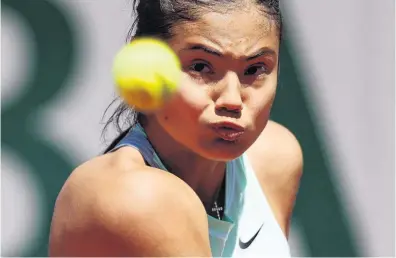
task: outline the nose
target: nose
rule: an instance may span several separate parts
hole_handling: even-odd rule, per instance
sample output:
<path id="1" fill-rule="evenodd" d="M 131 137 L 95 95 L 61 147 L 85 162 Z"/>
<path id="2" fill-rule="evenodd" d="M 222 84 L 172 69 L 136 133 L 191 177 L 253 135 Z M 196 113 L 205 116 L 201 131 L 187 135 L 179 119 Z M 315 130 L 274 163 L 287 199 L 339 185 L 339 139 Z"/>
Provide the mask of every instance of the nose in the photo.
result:
<path id="1" fill-rule="evenodd" d="M 230 112 L 237 113 L 241 112 L 243 108 L 243 103 L 241 95 L 241 85 L 239 79 L 237 75 L 233 73 L 229 73 L 225 76 L 225 80 L 218 97 L 215 103 L 216 105 L 216 110 L 221 111 L 226 111 Z"/>

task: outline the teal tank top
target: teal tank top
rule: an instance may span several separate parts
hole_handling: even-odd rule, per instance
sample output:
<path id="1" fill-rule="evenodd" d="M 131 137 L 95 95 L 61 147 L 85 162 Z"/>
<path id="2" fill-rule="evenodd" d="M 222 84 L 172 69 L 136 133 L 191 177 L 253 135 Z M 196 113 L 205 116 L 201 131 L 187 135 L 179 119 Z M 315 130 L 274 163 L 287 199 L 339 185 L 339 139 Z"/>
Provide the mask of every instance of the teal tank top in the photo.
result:
<path id="1" fill-rule="evenodd" d="M 246 250 L 238 250 L 238 234 L 241 233 L 238 226 L 245 203 L 245 191 L 247 184 L 247 179 L 246 172 L 251 170 L 250 166 L 246 169 L 247 158 L 244 155 L 226 163 L 225 201 L 225 207 L 223 219 L 221 220 L 208 215 L 209 233 L 210 245 L 213 257 L 231 257 Z M 113 151 L 122 147 L 127 146 L 133 147 L 139 151 L 149 166 L 168 171 L 150 143 L 146 134 L 142 126 L 137 123 L 119 143 L 114 147 Z M 266 254 L 285 257 L 289 255 L 288 245 L 282 233 L 279 235 L 280 229 L 271 215 L 269 219 L 273 228 L 268 227 L 269 233 L 268 241 L 268 246 L 262 245 L 258 247 L 266 249 L 260 250 L 254 254 L 262 256 Z M 254 186 L 250 187 L 255 191 L 253 197 L 248 197 L 251 199 L 258 199 L 264 197 L 263 201 L 267 208 L 263 210 L 263 219 L 268 213 L 272 214 L 259 185 L 256 179 L 250 176 Z M 251 216 L 256 216 L 256 207 L 250 209 L 252 214 L 247 217 L 247 228 L 250 224 Z M 274 242 L 273 238 L 281 240 Z M 255 202 L 252 207 L 257 205 Z M 241 257 L 246 255 L 237 255 Z"/>

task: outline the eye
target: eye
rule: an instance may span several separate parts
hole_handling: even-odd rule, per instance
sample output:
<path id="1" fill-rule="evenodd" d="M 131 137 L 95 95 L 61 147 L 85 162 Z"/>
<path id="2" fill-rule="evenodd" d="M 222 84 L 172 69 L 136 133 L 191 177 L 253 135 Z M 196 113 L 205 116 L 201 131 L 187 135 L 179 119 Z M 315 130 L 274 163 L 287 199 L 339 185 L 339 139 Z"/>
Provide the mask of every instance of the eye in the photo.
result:
<path id="1" fill-rule="evenodd" d="M 210 65 L 205 62 L 201 61 L 198 61 L 189 66 L 189 70 L 193 72 L 202 73 L 213 73 L 212 69 L 211 69 Z"/>
<path id="2" fill-rule="evenodd" d="M 268 71 L 265 65 L 263 64 L 256 64 L 252 66 L 245 70 L 244 75 L 253 76 L 258 76 L 265 73 L 268 73 Z"/>

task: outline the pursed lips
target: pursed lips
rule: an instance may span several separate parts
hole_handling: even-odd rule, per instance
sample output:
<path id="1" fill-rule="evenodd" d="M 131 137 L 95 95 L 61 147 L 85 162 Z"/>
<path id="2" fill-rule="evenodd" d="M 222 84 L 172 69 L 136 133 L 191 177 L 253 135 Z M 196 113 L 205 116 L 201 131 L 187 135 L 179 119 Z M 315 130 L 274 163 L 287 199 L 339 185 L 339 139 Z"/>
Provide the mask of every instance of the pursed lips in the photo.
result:
<path id="1" fill-rule="evenodd" d="M 213 129 L 220 137 L 221 138 L 226 141 L 231 141 L 233 142 L 237 140 L 244 134 L 245 130 L 245 128 L 235 123 L 231 122 L 219 122 L 211 125 Z"/>

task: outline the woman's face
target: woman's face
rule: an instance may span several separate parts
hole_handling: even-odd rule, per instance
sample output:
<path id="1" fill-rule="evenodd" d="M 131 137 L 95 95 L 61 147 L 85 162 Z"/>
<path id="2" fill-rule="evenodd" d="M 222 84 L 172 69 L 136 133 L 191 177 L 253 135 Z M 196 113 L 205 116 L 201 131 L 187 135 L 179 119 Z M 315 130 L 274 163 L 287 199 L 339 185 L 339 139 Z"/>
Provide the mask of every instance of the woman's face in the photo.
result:
<path id="1" fill-rule="evenodd" d="M 279 38 L 274 22 L 267 18 L 263 13 L 253 7 L 248 10 L 236 10 L 223 14 L 213 12 L 205 14 L 197 21 L 184 23 L 177 25 L 173 28 L 174 37 L 168 42 L 178 55 L 182 63 L 183 73 L 183 83 L 182 101 L 174 101 L 154 116 L 157 121 L 171 137 L 202 157 L 213 160 L 224 161 L 233 159 L 239 156 L 251 146 L 266 126 L 276 91 L 277 82 Z"/>

